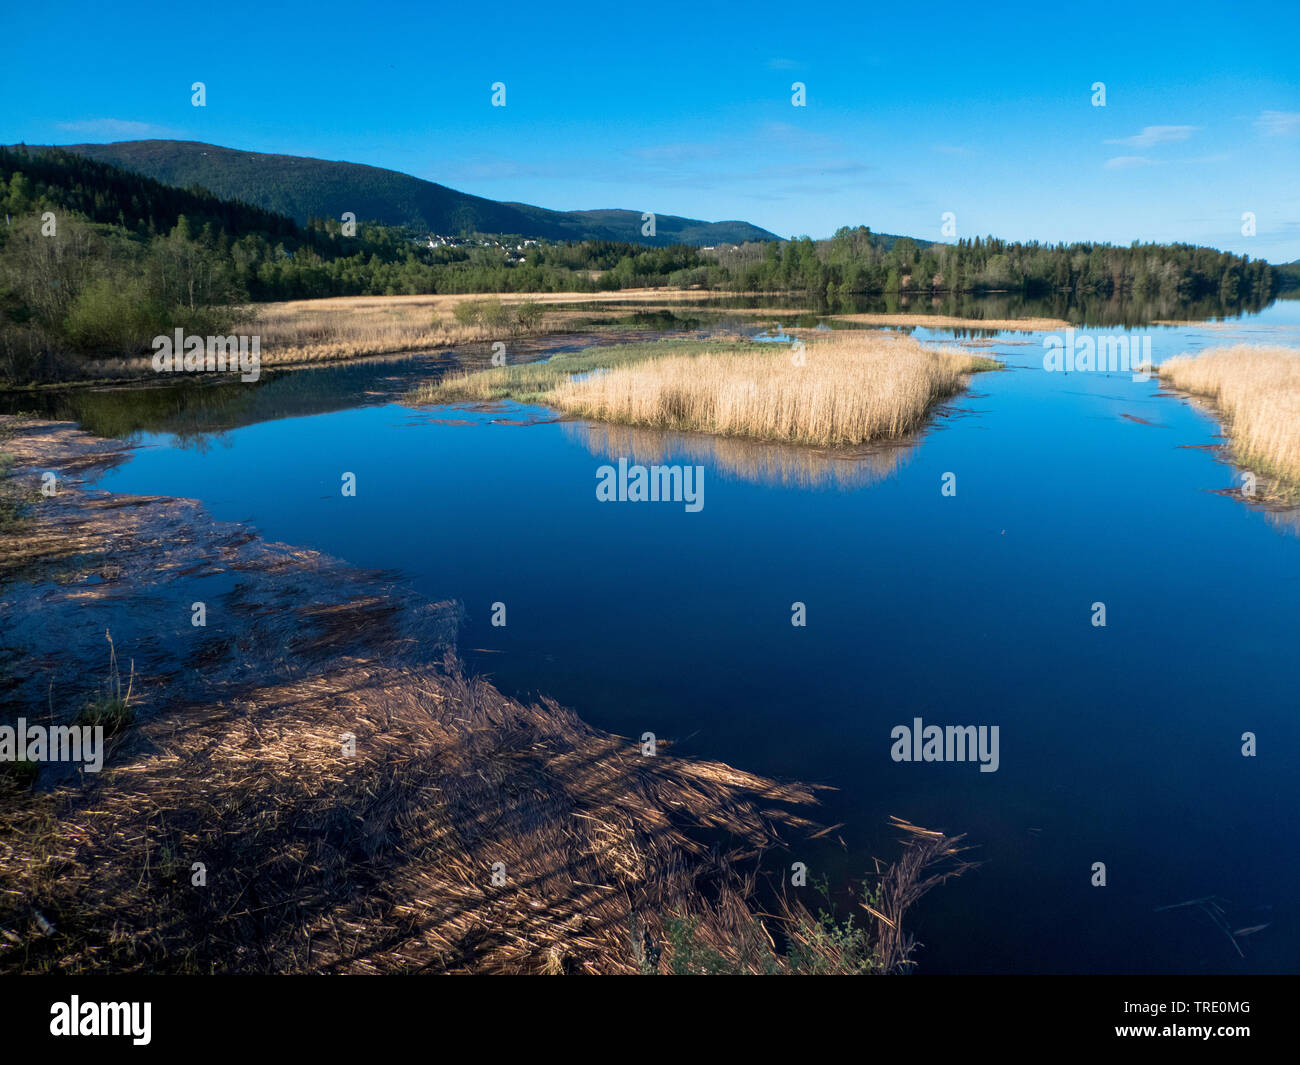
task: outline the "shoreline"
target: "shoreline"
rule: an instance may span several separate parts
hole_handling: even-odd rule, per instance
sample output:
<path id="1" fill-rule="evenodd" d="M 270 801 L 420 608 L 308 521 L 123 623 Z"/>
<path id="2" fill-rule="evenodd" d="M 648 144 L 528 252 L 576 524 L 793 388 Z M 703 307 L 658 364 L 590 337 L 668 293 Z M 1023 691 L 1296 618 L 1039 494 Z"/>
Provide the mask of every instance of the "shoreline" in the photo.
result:
<path id="1" fill-rule="evenodd" d="M 604 292 L 528 293 L 516 292 L 325 297 L 251 304 L 257 315 L 427 310 L 435 319 L 454 312 L 459 305 L 496 300 L 507 309 L 529 302 L 567 317 L 581 315 L 578 306 L 617 311 L 619 304 L 673 309 L 714 300 L 747 300 L 771 297 L 796 300 L 801 293 L 737 292 L 707 289 L 643 288 Z M 582 335 L 586 329 L 566 330 L 564 319 L 526 332 L 484 326 L 441 337 L 421 336 L 418 341 L 381 342 L 361 350 L 277 355 L 274 347 L 262 352 L 262 367 L 267 370 L 293 371 L 331 365 L 347 365 L 366 359 L 443 353 L 467 344 L 484 344 L 553 335 Z M 987 319 L 909 311 L 890 313 L 837 313 L 828 311 L 818 316 L 854 327 L 893 329 L 975 330 L 989 332 L 1041 332 L 1080 328 L 1062 319 L 1036 317 Z M 159 381 L 149 356 L 68 356 L 92 362 L 96 375 L 71 377 L 61 380 L 19 383 L 0 382 L 0 393 L 19 395 L 61 390 L 142 385 Z M 805 308 L 743 307 L 699 307 L 703 312 L 773 319 L 818 313 Z M 1160 319 L 1149 323 L 1153 326 L 1177 326 L 1204 322 L 1209 328 L 1222 324 L 1212 319 Z M 238 371 L 204 374 L 215 382 L 238 379 Z"/>
<path id="2" fill-rule="evenodd" d="M 307 344 L 288 344 L 283 355 L 276 353 L 283 341 L 264 338 L 261 364 L 264 369 L 293 370 L 350 363 L 367 358 L 443 352 L 467 344 L 484 344 L 552 334 L 579 335 L 586 330 L 566 330 L 567 321 L 582 315 L 583 309 L 616 311 L 660 305 L 659 309 L 685 308 L 724 315 L 774 319 L 817 313 L 805 307 L 699 307 L 709 301 L 741 301 L 767 298 L 800 299 L 801 293 L 739 293 L 711 289 L 644 288 L 605 292 L 525 293 L 483 293 L 332 297 L 250 304 L 257 319 L 240 327 L 245 333 L 258 327 L 257 318 L 301 318 L 303 329 L 314 338 Z M 1067 329 L 1071 324 L 1058 318 L 979 318 L 914 312 L 852 314 L 827 312 L 820 317 L 858 327 L 889 329 L 929 328 L 934 329 L 1031 332 Z M 0 392 L 19 394 L 52 390 L 136 385 L 158 379 L 148 354 L 134 357 L 66 356 L 86 360 L 92 373 L 55 381 L 0 383 Z M 528 302 L 547 310 L 553 320 L 523 333 L 501 326 L 430 325 L 422 320 L 442 321 L 464 304 L 497 301 L 508 310 Z M 380 339 L 329 339 L 331 328 L 342 338 L 350 315 L 353 329 L 362 329 L 367 315 L 416 315 L 410 322 L 373 322 L 378 328 L 422 330 L 417 336 Z M 207 375 L 219 381 L 238 377 L 234 373 Z"/>
<path id="3" fill-rule="evenodd" d="M 1250 484 L 1241 491 L 1244 499 L 1293 506 L 1300 500 L 1300 359 L 1300 349 L 1254 344 L 1239 344 L 1205 349 L 1193 355 L 1185 353 L 1167 360 L 1157 369 L 1161 388 L 1193 405 L 1215 420 L 1225 443 L 1220 446 L 1221 458 Z"/>

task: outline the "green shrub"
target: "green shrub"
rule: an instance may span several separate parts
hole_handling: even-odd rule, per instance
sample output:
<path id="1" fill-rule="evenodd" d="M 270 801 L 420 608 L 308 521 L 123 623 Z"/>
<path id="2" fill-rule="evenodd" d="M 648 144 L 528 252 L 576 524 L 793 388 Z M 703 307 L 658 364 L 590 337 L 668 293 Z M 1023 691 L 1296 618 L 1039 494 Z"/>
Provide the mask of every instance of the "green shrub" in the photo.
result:
<path id="1" fill-rule="evenodd" d="M 139 353 L 149 349 L 152 337 L 163 331 L 162 317 L 139 281 L 118 281 L 105 277 L 92 279 L 77 295 L 64 323 L 64 332 L 71 344 L 80 350 L 93 353 L 118 355 Z"/>
<path id="2" fill-rule="evenodd" d="M 530 331 L 536 328 L 540 323 L 543 317 L 543 308 L 537 303 L 529 299 L 519 304 L 515 311 L 516 321 L 521 330 Z"/>
<path id="3" fill-rule="evenodd" d="M 508 308 L 504 308 L 499 298 L 493 297 L 479 301 L 475 301 L 479 307 L 479 318 L 483 324 L 492 327 L 502 326 L 508 323 L 510 316 Z"/>

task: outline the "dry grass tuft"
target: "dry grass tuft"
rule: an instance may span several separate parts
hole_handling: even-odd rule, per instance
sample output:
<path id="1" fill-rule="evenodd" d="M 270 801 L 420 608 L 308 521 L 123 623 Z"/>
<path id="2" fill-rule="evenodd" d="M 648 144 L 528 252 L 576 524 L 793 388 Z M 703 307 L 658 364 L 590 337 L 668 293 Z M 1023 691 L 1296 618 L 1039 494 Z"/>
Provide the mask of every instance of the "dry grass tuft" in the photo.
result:
<path id="1" fill-rule="evenodd" d="M 1290 488 L 1300 488 L 1300 349 L 1268 346 L 1235 345 L 1211 349 L 1194 356 L 1181 355 L 1166 361 L 1159 368 L 1160 378 L 1170 386 L 1210 400 L 1223 417 L 1237 463 L 1284 481 Z"/>
<path id="2" fill-rule="evenodd" d="M 563 382 L 546 395 L 545 402 L 574 415 L 595 420 L 822 446 L 851 446 L 903 435 L 921 427 L 931 406 L 965 388 L 970 372 L 999 365 L 959 350 L 929 348 L 910 338 L 875 332 L 835 333 L 808 343 L 801 360 L 786 346 L 742 344 L 729 351 L 660 357 Z"/>

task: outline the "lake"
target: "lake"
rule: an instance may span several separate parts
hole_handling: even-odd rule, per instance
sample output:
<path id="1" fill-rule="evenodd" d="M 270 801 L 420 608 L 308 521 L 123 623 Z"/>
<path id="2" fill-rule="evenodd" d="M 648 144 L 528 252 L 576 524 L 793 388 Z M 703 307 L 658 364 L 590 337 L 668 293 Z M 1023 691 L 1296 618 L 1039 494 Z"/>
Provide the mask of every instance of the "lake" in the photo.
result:
<path id="1" fill-rule="evenodd" d="M 399 390 L 438 367 L 424 356 L 271 375 L 258 387 L 147 390 L 62 400 L 94 431 L 133 432 L 143 447 L 96 482 L 109 491 L 197 497 L 220 519 L 250 523 L 268 539 L 315 548 L 359 566 L 395 570 L 420 596 L 464 602 L 461 655 L 509 695 L 548 694 L 602 729 L 674 740 L 675 750 L 774 776 L 831 785 L 814 817 L 843 828 L 768 856 L 765 869 L 803 861 L 838 892 L 896 849 L 888 815 L 967 836 L 981 867 L 933 891 L 912 915 L 920 972 L 1286 972 L 1300 956 L 1300 852 L 1294 844 L 1300 721 L 1293 663 L 1300 626 L 1300 523 L 1219 492 L 1241 482 L 1208 447 L 1220 441 L 1211 416 L 1124 373 L 1047 373 L 1041 335 L 996 333 L 977 351 L 1004 359 L 1007 371 L 983 374 L 916 439 L 853 457 L 590 425 L 524 405 L 414 409 L 395 401 Z M 704 467 L 704 505 L 598 502 L 597 468 L 621 458 Z M 1290 301 L 1231 322 L 1148 328 L 1156 360 L 1233 341 L 1300 345 L 1300 303 Z M 893 761 L 891 729 L 923 723 L 999 727 L 999 766 Z M 1156 908 L 1216 895 L 1233 929 L 1267 924 L 1235 947 L 1199 910 Z M 1242 757 L 1242 733 L 1258 736 L 1258 756 Z M 951 332 L 915 329 L 920 340 L 951 341 Z M 1091 886 L 1093 863 L 1105 862 L 1107 886 Z M 343 473 L 356 474 L 356 497 L 340 494 Z M 793 603 L 805 604 L 807 626 L 791 625 Z M 506 604 L 506 626 L 492 625 L 493 603 Z M 1105 603 L 1106 626 L 1093 625 L 1093 603 Z M 940 492 L 947 473 L 955 474 L 956 495 Z"/>

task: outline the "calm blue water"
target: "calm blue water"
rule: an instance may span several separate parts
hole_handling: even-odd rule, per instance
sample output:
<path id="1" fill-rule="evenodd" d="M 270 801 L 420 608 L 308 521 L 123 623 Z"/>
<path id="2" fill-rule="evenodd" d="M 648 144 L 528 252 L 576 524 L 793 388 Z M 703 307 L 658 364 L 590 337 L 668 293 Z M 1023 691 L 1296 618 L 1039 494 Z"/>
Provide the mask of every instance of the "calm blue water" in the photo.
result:
<path id="1" fill-rule="evenodd" d="M 1201 447 L 1216 442 L 1216 423 L 1185 402 L 1124 374 L 1045 373 L 1039 336 L 1000 333 L 990 351 L 1007 360 L 1008 372 L 985 375 L 913 445 L 859 464 L 652 434 L 602 434 L 535 408 L 415 411 L 391 403 L 253 424 L 226 433 L 206 452 L 161 434 L 98 483 L 109 490 L 198 497 L 220 519 L 249 522 L 270 539 L 313 547 L 360 565 L 398 569 L 428 599 L 460 598 L 468 612 L 461 652 L 506 692 L 550 694 L 594 724 L 630 736 L 650 730 L 688 752 L 767 774 L 833 785 L 816 817 L 839 831 L 769 858 L 774 869 L 800 859 L 840 888 L 895 850 L 887 815 L 967 835 L 985 865 L 930 895 L 913 916 L 921 972 L 1294 971 L 1300 958 L 1295 831 L 1300 718 L 1293 664 L 1300 624 L 1300 537 L 1284 523 L 1212 490 L 1236 486 L 1235 472 Z M 705 507 L 697 514 L 670 503 L 598 503 L 596 467 L 631 453 L 705 467 Z M 889 730 L 918 716 L 928 724 L 999 725 L 1001 766 L 893 763 Z M 1230 327 L 1153 328 L 1155 358 L 1240 339 L 1300 346 L 1300 304 L 1286 303 Z M 1245 959 L 1195 910 L 1154 913 L 1157 906 L 1218 895 L 1233 927 L 1270 926 L 1240 940 Z M 1241 757 L 1242 732 L 1257 733 L 1258 757 Z M 1092 863 L 1106 862 L 1108 886 L 1090 886 Z M 807 628 L 790 625 L 792 602 L 806 603 Z M 342 472 L 357 474 L 357 497 L 340 495 Z M 490 625 L 492 603 L 506 603 L 507 627 Z M 1090 624 L 1095 601 L 1106 603 L 1107 627 Z M 943 473 L 956 473 L 957 496 L 940 494 Z"/>

